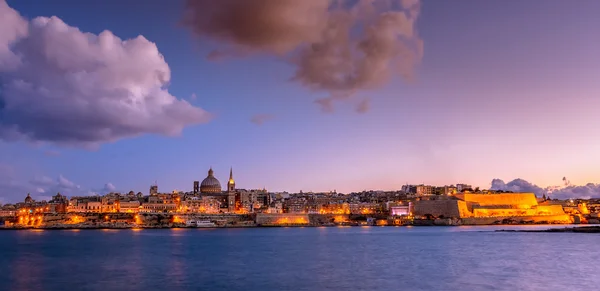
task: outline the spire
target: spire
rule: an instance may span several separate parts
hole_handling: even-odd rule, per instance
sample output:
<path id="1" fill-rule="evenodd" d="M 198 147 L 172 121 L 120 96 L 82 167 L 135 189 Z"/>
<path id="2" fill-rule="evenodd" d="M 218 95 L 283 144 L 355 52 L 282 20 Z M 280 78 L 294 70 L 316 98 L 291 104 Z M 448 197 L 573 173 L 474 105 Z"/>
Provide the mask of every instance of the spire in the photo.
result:
<path id="1" fill-rule="evenodd" d="M 230 171 L 230 178 L 228 179 L 233 179 L 232 168 L 231 166 Z"/>
<path id="2" fill-rule="evenodd" d="M 210 176 L 213 176 L 213 171 L 212 166 L 211 166 L 208 172 L 209 177 Z"/>

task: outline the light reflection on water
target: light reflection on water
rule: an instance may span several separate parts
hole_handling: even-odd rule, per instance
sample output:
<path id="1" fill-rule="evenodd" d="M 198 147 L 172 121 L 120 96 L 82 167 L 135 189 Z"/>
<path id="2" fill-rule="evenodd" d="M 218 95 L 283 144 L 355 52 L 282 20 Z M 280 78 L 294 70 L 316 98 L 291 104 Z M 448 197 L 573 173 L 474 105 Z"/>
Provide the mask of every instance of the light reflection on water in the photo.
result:
<path id="1" fill-rule="evenodd" d="M 493 232 L 500 229 L 543 229 L 553 227 L 563 228 L 565 225 L 547 226 L 532 225 L 527 226 L 427 227 L 353 227 L 305 228 L 121 230 L 101 231 L 0 231 L 0 290 L 66 290 L 67 286 L 74 290 L 325 290 L 589 290 L 600 285 L 600 277 L 594 275 L 600 254 L 596 249 L 600 234 Z"/>

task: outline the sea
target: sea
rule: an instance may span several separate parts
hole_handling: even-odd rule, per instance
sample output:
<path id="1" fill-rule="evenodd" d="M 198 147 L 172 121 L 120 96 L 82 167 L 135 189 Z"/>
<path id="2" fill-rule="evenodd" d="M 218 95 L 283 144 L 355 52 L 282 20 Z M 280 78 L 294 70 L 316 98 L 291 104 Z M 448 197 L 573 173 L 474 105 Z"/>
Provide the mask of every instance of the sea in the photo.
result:
<path id="1" fill-rule="evenodd" d="M 495 232 L 500 229 L 543 229 L 551 226 L 403 227 L 316 227 L 209 229 L 42 230 L 0 231 L 0 290 L 103 290 L 262 290 L 532 290 L 596 290 L 600 285 L 600 234 L 574 233 L 539 233 Z"/>

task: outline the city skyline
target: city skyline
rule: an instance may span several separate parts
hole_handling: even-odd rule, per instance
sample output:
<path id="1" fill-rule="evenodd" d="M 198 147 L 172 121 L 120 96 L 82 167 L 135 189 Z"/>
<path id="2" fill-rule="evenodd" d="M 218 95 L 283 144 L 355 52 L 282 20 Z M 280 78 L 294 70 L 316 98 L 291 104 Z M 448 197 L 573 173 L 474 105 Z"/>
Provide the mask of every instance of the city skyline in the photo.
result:
<path id="1" fill-rule="evenodd" d="M 555 0 L 537 3 L 458 1 L 450 3 L 427 1 L 400 1 L 388 10 L 406 13 L 400 24 L 405 42 L 394 48 L 411 49 L 396 58 L 398 73 L 383 77 L 368 71 L 342 71 L 346 76 L 362 77 L 349 83 L 328 79 L 287 58 L 294 51 L 303 52 L 300 43 L 313 41 L 314 35 L 304 33 L 321 29 L 306 25 L 281 42 L 273 42 L 270 34 L 256 42 L 249 41 L 225 21 L 217 28 L 229 38 L 211 34 L 203 24 L 183 17 L 187 13 L 199 13 L 199 8 L 179 0 L 167 4 L 151 1 L 142 7 L 113 1 L 100 4 L 64 1 L 59 4 L 0 0 L 0 82 L 0 152 L 0 203 L 20 200 L 30 191 L 34 197 L 49 197 L 62 189 L 77 194 L 106 191 L 146 191 L 151 183 L 157 180 L 161 189 L 189 189 L 193 180 L 202 180 L 211 165 L 222 182 L 232 165 L 240 188 L 280 191 L 327 191 L 398 190 L 405 184 L 445 185 L 463 183 L 489 189 L 497 177 L 507 183 L 520 177 L 542 188 L 564 184 L 561 178 L 567 176 L 582 197 L 599 194 L 594 166 L 600 162 L 600 154 L 594 149 L 599 140 L 593 134 L 600 90 L 592 76 L 600 74 L 599 38 L 592 28 L 600 25 L 595 13 L 600 6 L 596 1 L 579 1 L 577 5 Z M 260 13 L 310 10 L 324 8 L 308 0 L 306 6 L 283 5 Z M 64 27 L 76 37 L 88 33 L 110 40 L 103 45 L 84 43 L 89 35 L 65 42 Z M 117 101 L 100 108 L 80 108 L 78 101 L 98 100 L 108 96 Z M 48 95 L 14 86 L 18 80 L 48 90 Z M 129 89 L 132 107 L 121 107 L 118 92 Z M 116 62 L 118 54 L 128 54 L 127 71 Z M 235 10 L 230 1 L 223 7 L 215 7 L 216 14 Z M 105 72 L 89 66 L 90 60 L 104 62 Z M 384 10 L 364 18 L 376 25 Z M 315 22 L 336 20 L 326 10 Z M 109 76 L 119 76 L 135 83 L 131 87 Z M 43 53 L 54 55 L 61 62 L 48 62 Z M 519 180 L 508 187 L 531 187 Z M 387 56 L 377 60 L 391 65 L 393 58 Z M 349 4 L 342 11 L 361 11 Z M 29 102 L 27 107 L 19 107 L 18 100 Z M 68 95 L 86 89 L 82 96 Z M 278 29 L 264 30 L 277 36 Z M 96 72 L 85 76 L 76 72 Z"/>

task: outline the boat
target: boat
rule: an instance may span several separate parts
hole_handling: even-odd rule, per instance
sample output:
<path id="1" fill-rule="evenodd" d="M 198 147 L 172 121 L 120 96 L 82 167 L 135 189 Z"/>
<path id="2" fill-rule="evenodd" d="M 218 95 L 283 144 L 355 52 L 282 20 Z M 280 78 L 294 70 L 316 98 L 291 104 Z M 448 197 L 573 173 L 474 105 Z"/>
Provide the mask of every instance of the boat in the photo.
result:
<path id="1" fill-rule="evenodd" d="M 186 220 L 186 225 L 189 227 L 207 228 L 216 227 L 216 224 L 210 221 L 194 220 L 188 220 L 187 222 Z"/>

